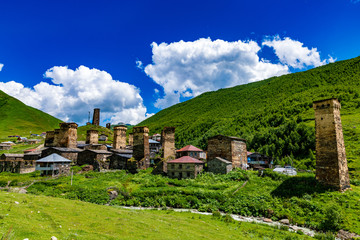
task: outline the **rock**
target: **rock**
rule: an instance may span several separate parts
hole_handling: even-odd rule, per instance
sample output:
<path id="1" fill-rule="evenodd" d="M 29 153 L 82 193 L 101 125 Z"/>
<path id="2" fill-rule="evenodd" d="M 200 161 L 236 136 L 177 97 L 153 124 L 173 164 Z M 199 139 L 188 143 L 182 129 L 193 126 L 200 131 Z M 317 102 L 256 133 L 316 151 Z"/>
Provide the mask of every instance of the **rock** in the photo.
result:
<path id="1" fill-rule="evenodd" d="M 298 230 L 299 232 L 299 228 L 296 226 L 290 226 L 290 228 L 297 232 Z"/>
<path id="2" fill-rule="evenodd" d="M 20 188 L 18 193 L 25 194 L 27 193 L 27 190 L 23 188 Z"/>
<path id="3" fill-rule="evenodd" d="M 279 222 L 283 224 L 289 225 L 290 223 L 288 219 L 281 219 Z"/>
<path id="4" fill-rule="evenodd" d="M 19 202 L 15 201 L 15 204 L 19 204 Z"/>
<path id="5" fill-rule="evenodd" d="M 264 218 L 263 221 L 265 222 L 269 222 L 267 223 L 272 222 L 272 220 L 268 218 Z"/>
<path id="6" fill-rule="evenodd" d="M 110 199 L 111 200 L 115 199 L 118 195 L 118 192 L 114 190 L 110 191 L 108 191 L 108 192 Z"/>
<path id="7" fill-rule="evenodd" d="M 360 237 L 360 235 L 354 234 L 356 233 L 351 233 L 344 230 L 339 230 L 337 234 L 337 238 L 339 238 L 343 240 L 352 239 Z"/>
<path id="8" fill-rule="evenodd" d="M 87 166 L 83 166 L 81 170 L 83 172 L 93 171 L 93 166 L 91 165 L 85 165 Z"/>
<path id="9" fill-rule="evenodd" d="M 51 240 L 57 240 L 57 239 L 54 235 L 53 237 L 52 235 Z"/>

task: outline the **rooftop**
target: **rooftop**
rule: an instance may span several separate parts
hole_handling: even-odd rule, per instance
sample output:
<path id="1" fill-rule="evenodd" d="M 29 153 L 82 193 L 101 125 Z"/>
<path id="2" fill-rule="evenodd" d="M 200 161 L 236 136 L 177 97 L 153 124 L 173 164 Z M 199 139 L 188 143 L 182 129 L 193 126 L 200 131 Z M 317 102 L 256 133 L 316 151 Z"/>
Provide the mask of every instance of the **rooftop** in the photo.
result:
<path id="1" fill-rule="evenodd" d="M 36 160 L 36 163 L 43 162 L 48 162 L 52 163 L 61 162 L 68 162 L 68 163 L 72 162 L 72 161 L 59 155 L 55 153 L 52 154 L 46 157 L 42 158 L 38 160 Z"/>
<path id="2" fill-rule="evenodd" d="M 203 164 L 204 162 L 194 158 L 187 156 L 183 156 L 183 157 L 176 159 L 168 161 L 167 163 L 192 163 Z"/>
<path id="3" fill-rule="evenodd" d="M 179 150 L 176 151 L 178 152 L 193 151 L 199 152 L 203 152 L 204 151 L 196 147 L 191 145 L 188 145 L 184 147 Z"/>

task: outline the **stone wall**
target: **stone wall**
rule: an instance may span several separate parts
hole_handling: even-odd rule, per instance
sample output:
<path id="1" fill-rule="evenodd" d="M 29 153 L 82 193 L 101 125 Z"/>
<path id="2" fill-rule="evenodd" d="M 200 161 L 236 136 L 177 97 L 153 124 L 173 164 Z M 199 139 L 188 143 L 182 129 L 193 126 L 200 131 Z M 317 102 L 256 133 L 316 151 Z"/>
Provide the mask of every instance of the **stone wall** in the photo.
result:
<path id="1" fill-rule="evenodd" d="M 349 176 L 344 142 L 340 114 L 341 105 L 336 98 L 313 102 L 313 107 L 315 111 L 316 144 L 316 176 L 317 180 L 325 184 L 334 186 L 340 190 L 344 190 L 350 187 Z"/>
<path id="2" fill-rule="evenodd" d="M 58 147 L 59 145 L 59 137 L 60 129 L 54 129 L 54 138 L 52 146 L 48 146 L 51 147 Z"/>
<path id="3" fill-rule="evenodd" d="M 126 147 L 126 135 L 127 127 L 123 125 L 119 126 L 114 127 L 114 131 L 113 146 L 114 149 L 125 149 Z"/>
<path id="4" fill-rule="evenodd" d="M 86 141 L 85 143 L 88 144 L 98 144 L 98 140 L 99 136 L 98 134 L 98 130 L 87 130 Z"/>
<path id="5" fill-rule="evenodd" d="M 54 138 L 55 132 L 53 131 L 47 131 L 46 134 L 44 146 L 47 147 L 49 147 L 53 146 L 54 142 Z"/>
<path id="6" fill-rule="evenodd" d="M 4 172 L 19 173 L 24 174 L 22 173 L 27 173 L 34 172 L 35 170 L 35 160 L 0 160 L 0 172 Z"/>
<path id="7" fill-rule="evenodd" d="M 149 135 L 148 137 L 149 129 L 146 127 L 134 127 L 133 130 L 133 157 L 137 162 L 139 170 L 140 169 L 147 169 L 150 165 L 150 158 L 149 139 Z"/>
<path id="8" fill-rule="evenodd" d="M 95 125 L 99 126 L 100 120 L 100 110 L 99 108 L 95 108 L 94 110 L 93 117 L 92 125 Z"/>
<path id="9" fill-rule="evenodd" d="M 128 144 L 131 146 L 133 146 L 133 133 L 129 133 L 129 137 Z"/>
<path id="10" fill-rule="evenodd" d="M 245 168 L 247 161 L 247 157 L 246 140 L 240 138 L 224 136 L 222 135 L 218 135 L 208 139 L 208 148 L 207 159 L 213 159 L 217 157 L 222 158 L 231 162 L 234 168 Z"/>

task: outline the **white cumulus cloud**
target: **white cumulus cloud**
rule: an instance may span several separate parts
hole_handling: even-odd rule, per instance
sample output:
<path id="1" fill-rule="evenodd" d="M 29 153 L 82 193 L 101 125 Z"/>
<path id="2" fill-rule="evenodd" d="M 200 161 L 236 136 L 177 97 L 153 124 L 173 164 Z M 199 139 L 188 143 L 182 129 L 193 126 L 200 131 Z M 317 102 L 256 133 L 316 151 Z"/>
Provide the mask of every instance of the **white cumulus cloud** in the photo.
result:
<path id="1" fill-rule="evenodd" d="M 75 70 L 70 69 L 64 66 L 56 66 L 46 71 L 44 77 L 51 79 L 53 85 L 46 82 L 41 82 L 33 87 L 33 89 L 27 88 L 21 84 L 13 81 L 5 83 L 0 82 L 0 90 L 1 90 L 22 101 L 26 104 L 42 110 L 65 121 L 75 121 L 83 125 L 87 119 L 88 111 L 93 111 L 93 108 L 101 108 L 101 121 L 109 121 L 113 123 L 122 122 L 134 124 L 138 123 L 147 117 L 151 116 L 151 114 L 147 114 L 147 110 L 140 95 L 139 89 L 134 86 L 127 83 L 114 80 L 110 74 L 105 71 L 101 71 L 97 69 L 91 69 L 85 66 L 81 66 Z"/>
<path id="2" fill-rule="evenodd" d="M 285 74 L 290 72 L 288 66 L 281 64 L 274 64 L 259 58 L 258 53 L 262 48 L 254 41 L 241 41 L 229 42 L 222 40 L 215 40 L 213 41 L 209 38 L 202 38 L 198 40 L 186 42 L 181 41 L 168 44 L 164 43 L 158 44 L 152 42 L 152 59 L 153 63 L 148 65 L 144 69 L 145 73 L 164 89 L 164 97 L 157 99 L 155 106 L 159 108 L 164 108 L 179 102 L 181 97 L 193 97 L 205 92 L 247 83 Z"/>
<path id="3" fill-rule="evenodd" d="M 311 66 L 315 66 L 315 67 L 323 65 L 336 60 L 329 55 L 329 59 L 321 60 L 319 51 L 315 48 L 308 49 L 308 47 L 304 47 L 302 43 L 298 41 L 290 39 L 288 36 L 283 39 L 282 40 L 279 36 L 275 36 L 274 38 L 263 41 L 262 45 L 270 47 L 274 49 L 276 55 L 279 59 L 281 63 L 288 65 L 294 68 L 301 69 Z"/>
<path id="4" fill-rule="evenodd" d="M 1 71 L 4 65 L 5 64 L 0 63 L 0 71 Z"/>

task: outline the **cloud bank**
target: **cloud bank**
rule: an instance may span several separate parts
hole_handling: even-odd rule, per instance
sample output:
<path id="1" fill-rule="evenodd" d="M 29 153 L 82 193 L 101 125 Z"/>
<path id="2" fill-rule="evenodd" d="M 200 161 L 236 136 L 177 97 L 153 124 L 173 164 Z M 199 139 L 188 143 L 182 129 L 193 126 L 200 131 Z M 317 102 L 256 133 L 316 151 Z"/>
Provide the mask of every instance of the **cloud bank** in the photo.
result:
<path id="1" fill-rule="evenodd" d="M 154 105 L 158 108 L 165 108 L 179 102 L 181 98 L 193 97 L 205 92 L 235 86 L 265 79 L 274 76 L 279 76 L 284 74 L 291 73 L 289 67 L 296 68 L 302 68 L 306 66 L 319 66 L 334 60 L 320 60 L 320 55 L 316 48 L 309 49 L 300 42 L 292 40 L 289 38 L 281 39 L 277 36 L 272 39 L 263 41 L 262 46 L 254 41 L 240 41 L 230 42 L 222 40 L 215 40 L 213 41 L 209 38 L 202 38 L 195 41 L 186 42 L 182 41 L 170 43 L 152 43 L 152 63 L 144 67 L 145 73 L 158 84 L 163 88 L 164 93 L 163 97 L 159 96 Z M 279 59 L 279 63 L 272 63 L 259 57 L 259 53 L 264 45 L 274 49 L 276 55 Z M 143 67 L 141 62 L 137 60 L 137 65 Z"/>
<path id="2" fill-rule="evenodd" d="M 139 93 L 139 89 L 132 85 L 112 79 L 112 77 L 109 73 L 95 69 L 91 69 L 85 66 L 81 66 L 75 70 L 70 69 L 64 66 L 56 66 L 46 71 L 44 76 L 52 81 L 53 85 L 43 81 L 36 85 L 32 89 L 25 87 L 20 83 L 12 81 L 6 83 L 0 82 L 0 89 L 10 95 L 20 100 L 26 104 L 44 111 L 65 121 L 75 121 L 84 125 L 88 115 L 88 111 L 92 112 L 93 108 L 101 108 L 101 120 L 105 122 L 109 121 L 113 123 L 123 122 L 127 123 L 136 124 L 151 115 L 146 113 L 147 109 L 143 104 L 143 100 Z"/>
<path id="3" fill-rule="evenodd" d="M 328 59 L 321 60 L 320 55 L 317 48 L 313 48 L 309 49 L 308 47 L 304 47 L 302 42 L 297 41 L 293 40 L 287 37 L 283 39 L 281 39 L 277 36 L 270 40 L 265 40 L 261 45 L 266 46 L 273 48 L 277 57 L 282 64 L 290 66 L 294 68 L 301 69 L 311 66 L 317 67 L 334 61 L 336 60 L 331 57 Z"/>

